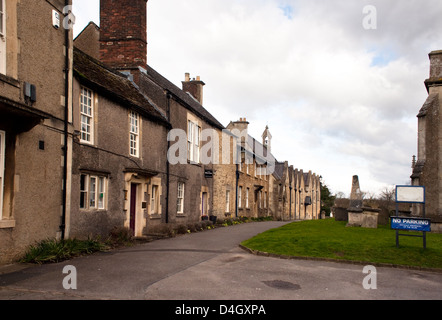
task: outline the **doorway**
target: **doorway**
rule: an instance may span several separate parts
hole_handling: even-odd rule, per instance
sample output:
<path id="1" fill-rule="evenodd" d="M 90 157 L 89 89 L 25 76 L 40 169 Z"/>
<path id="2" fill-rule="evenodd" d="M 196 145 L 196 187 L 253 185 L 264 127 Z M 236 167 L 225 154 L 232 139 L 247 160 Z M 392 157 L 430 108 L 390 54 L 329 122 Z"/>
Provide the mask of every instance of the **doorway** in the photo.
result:
<path id="1" fill-rule="evenodd" d="M 137 190 L 138 185 L 134 183 L 131 183 L 130 194 L 130 229 L 133 235 L 135 235 L 135 223 L 136 219 L 137 197 Z"/>

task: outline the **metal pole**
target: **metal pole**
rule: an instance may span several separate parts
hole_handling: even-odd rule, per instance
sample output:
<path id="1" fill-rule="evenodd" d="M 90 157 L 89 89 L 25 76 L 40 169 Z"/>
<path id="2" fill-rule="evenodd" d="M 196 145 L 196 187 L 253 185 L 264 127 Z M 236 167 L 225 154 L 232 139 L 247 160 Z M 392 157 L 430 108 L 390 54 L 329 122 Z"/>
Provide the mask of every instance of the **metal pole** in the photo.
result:
<path id="1" fill-rule="evenodd" d="M 427 232 L 423 231 L 423 248 L 426 249 L 426 233 Z M 425 211 L 425 201 L 423 204 L 423 218 L 427 217 L 424 215 L 426 214 Z"/>
<path id="2" fill-rule="evenodd" d="M 400 231 L 396 230 L 396 247 L 399 248 L 399 232 Z M 400 216 L 398 215 L 399 213 L 398 206 L 398 202 L 396 202 L 396 217 Z"/>

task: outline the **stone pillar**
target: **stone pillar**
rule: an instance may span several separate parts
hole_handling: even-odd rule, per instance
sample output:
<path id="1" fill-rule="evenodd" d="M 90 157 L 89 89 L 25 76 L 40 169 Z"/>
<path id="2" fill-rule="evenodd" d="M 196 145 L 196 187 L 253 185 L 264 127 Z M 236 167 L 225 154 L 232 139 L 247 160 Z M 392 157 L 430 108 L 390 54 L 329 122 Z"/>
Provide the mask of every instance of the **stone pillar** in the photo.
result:
<path id="1" fill-rule="evenodd" d="M 363 213 L 362 206 L 362 193 L 360 189 L 358 175 L 354 175 L 352 181 L 352 187 L 350 197 L 350 204 L 347 210 L 348 214 L 348 222 L 347 226 L 362 226 L 362 211 Z"/>

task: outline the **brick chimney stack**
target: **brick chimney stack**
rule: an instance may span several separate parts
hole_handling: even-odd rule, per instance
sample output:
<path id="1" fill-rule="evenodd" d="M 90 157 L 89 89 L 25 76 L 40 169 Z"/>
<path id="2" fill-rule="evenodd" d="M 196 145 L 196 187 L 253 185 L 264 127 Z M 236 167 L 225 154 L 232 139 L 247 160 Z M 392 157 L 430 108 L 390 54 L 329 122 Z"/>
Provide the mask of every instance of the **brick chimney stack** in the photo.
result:
<path id="1" fill-rule="evenodd" d="M 132 0 L 128 1 L 100 0 L 100 60 L 105 64 L 113 68 L 121 70 L 130 70 L 147 64 L 147 0 Z"/>
<path id="2" fill-rule="evenodd" d="M 196 79 L 190 79 L 190 75 L 189 73 L 185 73 L 185 81 L 182 81 L 183 91 L 188 92 L 202 105 L 203 105 L 203 87 L 205 84 L 200 78 L 198 75 Z"/>

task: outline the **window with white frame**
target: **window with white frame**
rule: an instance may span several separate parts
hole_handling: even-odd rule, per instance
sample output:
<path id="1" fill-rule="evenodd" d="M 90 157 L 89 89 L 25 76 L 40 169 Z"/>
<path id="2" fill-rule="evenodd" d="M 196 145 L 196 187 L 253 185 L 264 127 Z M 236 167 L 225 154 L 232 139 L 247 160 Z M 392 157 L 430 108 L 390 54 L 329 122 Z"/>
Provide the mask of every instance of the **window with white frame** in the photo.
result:
<path id="1" fill-rule="evenodd" d="M 242 186 L 239 186 L 238 195 L 238 207 L 241 208 L 242 208 Z"/>
<path id="2" fill-rule="evenodd" d="M 177 213 L 178 213 L 182 214 L 184 211 L 184 192 L 185 184 L 181 182 L 178 182 L 178 186 L 177 201 Z"/>
<path id="3" fill-rule="evenodd" d="M 0 73 L 5 74 L 6 72 L 6 13 L 5 0 L 0 0 Z"/>
<path id="4" fill-rule="evenodd" d="M 102 176 L 98 176 L 85 174 L 81 174 L 80 179 L 80 209 L 97 209 L 102 210 L 106 209 L 107 199 L 107 178 Z"/>
<path id="5" fill-rule="evenodd" d="M 245 201 L 246 199 L 246 206 L 245 204 L 246 208 L 249 208 L 249 188 L 247 188 L 246 191 L 246 195 L 245 195 L 246 197 Z"/>
<path id="6" fill-rule="evenodd" d="M 226 207 L 225 212 L 228 213 L 230 212 L 230 192 L 228 189 L 226 192 Z"/>
<path id="7" fill-rule="evenodd" d="M 130 123 L 130 155 L 135 157 L 139 157 L 139 114 L 133 111 L 130 111 L 129 115 Z"/>
<path id="8" fill-rule="evenodd" d="M 267 192 L 265 192 L 264 195 L 264 199 L 263 204 L 264 208 L 267 208 Z"/>
<path id="9" fill-rule="evenodd" d="M 155 214 L 159 213 L 159 186 L 157 185 L 152 185 L 151 194 L 151 214 Z"/>
<path id="10" fill-rule="evenodd" d="M 188 149 L 187 147 L 188 155 L 188 160 L 192 162 L 199 163 L 200 159 L 200 145 L 201 127 L 196 123 L 189 120 L 188 121 Z"/>
<path id="11" fill-rule="evenodd" d="M 4 37 L 5 35 L 5 2 L 4 0 L 0 0 L 0 36 Z"/>
<path id="12" fill-rule="evenodd" d="M 86 143 L 93 144 L 94 123 L 93 116 L 94 111 L 93 100 L 93 92 L 85 87 L 82 87 L 80 97 L 80 118 L 81 116 L 80 123 L 81 126 L 80 131 L 80 142 Z"/>
<path id="13" fill-rule="evenodd" d="M 3 191 L 4 181 L 5 161 L 5 133 L 4 131 L 0 131 L 0 220 L 2 220 L 3 199 Z"/>

